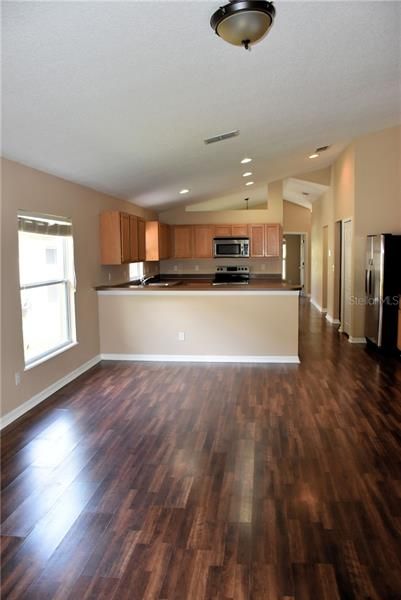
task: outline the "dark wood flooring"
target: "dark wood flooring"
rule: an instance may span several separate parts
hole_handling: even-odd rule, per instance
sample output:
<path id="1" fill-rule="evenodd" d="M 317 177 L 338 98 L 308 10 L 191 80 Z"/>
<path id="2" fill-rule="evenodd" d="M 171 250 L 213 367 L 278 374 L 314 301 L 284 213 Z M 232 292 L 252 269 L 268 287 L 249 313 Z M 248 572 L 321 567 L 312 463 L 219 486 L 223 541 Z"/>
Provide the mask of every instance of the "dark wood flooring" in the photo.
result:
<path id="1" fill-rule="evenodd" d="M 401 598 L 401 468 L 400 464 L 401 368 L 399 360 L 378 358 L 360 346 L 351 345 L 308 304 L 302 304 L 301 365 L 237 365 L 134 363 L 102 363 L 63 389 L 4 433 L 2 447 L 2 598 L 12 599 L 201 599 L 307 600 L 366 599 L 394 600 Z"/>

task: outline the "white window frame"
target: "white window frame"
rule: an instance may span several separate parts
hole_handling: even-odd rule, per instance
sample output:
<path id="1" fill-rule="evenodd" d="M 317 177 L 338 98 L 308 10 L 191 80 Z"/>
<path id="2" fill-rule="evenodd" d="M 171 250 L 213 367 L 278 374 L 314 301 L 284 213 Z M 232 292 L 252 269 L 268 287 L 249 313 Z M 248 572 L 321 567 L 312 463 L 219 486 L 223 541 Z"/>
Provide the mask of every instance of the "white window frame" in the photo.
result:
<path id="1" fill-rule="evenodd" d="M 63 278 L 59 279 L 52 279 L 26 284 L 20 284 L 20 300 L 22 309 L 22 291 L 30 289 L 35 289 L 63 284 L 66 304 L 66 321 L 67 337 L 66 341 L 61 344 L 54 346 L 30 359 L 26 359 L 24 332 L 23 334 L 25 370 L 28 370 L 69 349 L 77 344 L 76 331 L 75 306 L 75 293 L 76 289 L 74 261 L 73 238 L 71 234 L 71 237 L 63 236 Z M 29 219 L 63 223 L 71 225 L 71 221 L 58 217 L 51 217 L 47 215 L 33 215 L 18 211 L 18 217 Z"/>

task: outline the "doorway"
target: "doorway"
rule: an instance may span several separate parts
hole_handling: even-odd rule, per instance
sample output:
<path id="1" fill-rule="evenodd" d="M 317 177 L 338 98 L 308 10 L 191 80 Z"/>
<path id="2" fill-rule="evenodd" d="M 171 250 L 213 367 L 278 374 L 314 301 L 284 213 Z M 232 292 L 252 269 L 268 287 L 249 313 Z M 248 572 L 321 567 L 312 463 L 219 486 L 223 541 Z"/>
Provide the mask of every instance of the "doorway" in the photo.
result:
<path id="1" fill-rule="evenodd" d="M 327 225 L 323 227 L 322 238 L 322 292 L 322 312 L 327 312 L 327 308 L 328 304 L 327 300 L 328 296 L 328 289 L 327 291 L 328 283 L 328 227 Z"/>
<path id="2" fill-rule="evenodd" d="M 305 287 L 305 235 L 300 233 L 285 233 L 283 237 L 283 277 L 290 283 L 294 285 L 299 285 L 302 289 L 301 293 L 304 293 Z"/>
<path id="3" fill-rule="evenodd" d="M 349 336 L 351 331 L 351 290 L 352 250 L 352 219 L 342 220 L 342 233 L 341 237 L 342 241 L 342 250 L 341 254 L 342 258 L 341 263 L 341 331 L 345 333 Z"/>

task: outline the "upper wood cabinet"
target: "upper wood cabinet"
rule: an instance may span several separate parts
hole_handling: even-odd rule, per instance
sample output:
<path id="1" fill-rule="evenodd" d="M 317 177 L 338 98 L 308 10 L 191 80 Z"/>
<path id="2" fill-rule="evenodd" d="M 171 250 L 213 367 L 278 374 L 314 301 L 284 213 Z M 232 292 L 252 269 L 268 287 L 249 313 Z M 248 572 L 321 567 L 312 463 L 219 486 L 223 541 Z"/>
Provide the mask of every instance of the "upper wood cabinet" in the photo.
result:
<path id="1" fill-rule="evenodd" d="M 265 226 L 265 257 L 280 257 L 281 253 L 281 228 L 280 224 L 269 224 Z"/>
<path id="2" fill-rule="evenodd" d="M 133 215 L 116 211 L 107 211 L 100 214 L 100 237 L 101 263 L 108 265 L 129 263 L 145 259 L 140 257 L 140 251 L 139 236 L 140 232 L 139 223 L 143 223 L 143 229 L 145 222 Z"/>
<path id="3" fill-rule="evenodd" d="M 250 257 L 263 257 L 278 258 L 281 254 L 281 228 L 280 224 L 254 224 L 249 226 L 250 238 Z"/>
<path id="4" fill-rule="evenodd" d="M 232 236 L 235 237 L 247 237 L 249 236 L 249 232 L 248 225 L 246 224 L 235 224 L 233 225 L 232 226 Z"/>
<path id="5" fill-rule="evenodd" d="M 138 242 L 138 262 L 142 262 L 146 260 L 146 242 L 145 233 L 146 223 L 143 219 L 139 218 L 137 220 Z"/>
<path id="6" fill-rule="evenodd" d="M 255 224 L 249 226 L 250 242 L 250 257 L 256 258 L 265 256 L 265 224 Z"/>
<path id="7" fill-rule="evenodd" d="M 249 233 L 248 224 L 234 224 L 230 225 L 214 225 L 214 237 L 248 237 Z"/>
<path id="8" fill-rule="evenodd" d="M 214 230 L 213 226 L 201 225 L 195 225 L 193 228 L 193 258 L 212 258 L 213 254 L 213 244 Z"/>
<path id="9" fill-rule="evenodd" d="M 172 241 L 172 254 L 174 258 L 192 258 L 193 246 L 193 229 L 191 225 L 176 225 L 171 227 Z"/>
<path id="10" fill-rule="evenodd" d="M 148 221 L 146 224 L 146 260 L 151 261 L 155 261 L 164 260 L 170 258 L 170 229 L 169 225 L 157 222 L 158 221 Z"/>
<path id="11" fill-rule="evenodd" d="M 214 237 L 218 238 L 221 237 L 232 237 L 232 226 L 230 225 L 215 225 L 214 228 Z"/>

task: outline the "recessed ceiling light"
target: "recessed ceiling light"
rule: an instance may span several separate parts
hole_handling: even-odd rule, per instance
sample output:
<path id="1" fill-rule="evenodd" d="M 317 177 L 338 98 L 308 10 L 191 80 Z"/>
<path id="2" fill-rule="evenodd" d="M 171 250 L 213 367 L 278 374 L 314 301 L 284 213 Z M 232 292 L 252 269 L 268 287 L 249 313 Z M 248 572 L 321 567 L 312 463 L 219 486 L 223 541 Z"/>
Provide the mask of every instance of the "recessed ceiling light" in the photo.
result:
<path id="1" fill-rule="evenodd" d="M 182 194 L 186 194 L 189 193 L 190 190 L 188 189 L 183 189 L 178 193 Z"/>
<path id="2" fill-rule="evenodd" d="M 241 164 L 246 164 L 252 161 L 252 158 L 245 158 L 241 160 Z"/>
<path id="3" fill-rule="evenodd" d="M 308 158 L 313 159 L 319 157 L 319 154 L 315 153 L 312 154 L 308 156 L 310 157 Z"/>
<path id="4" fill-rule="evenodd" d="M 254 182 L 253 181 L 249 181 L 244 185 L 249 186 L 254 184 Z"/>
<path id="5" fill-rule="evenodd" d="M 248 177 L 252 175 L 252 172 L 246 172 L 241 175 L 244 177 Z"/>

